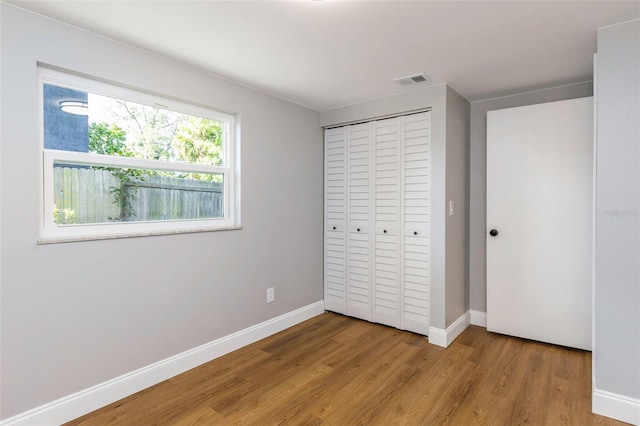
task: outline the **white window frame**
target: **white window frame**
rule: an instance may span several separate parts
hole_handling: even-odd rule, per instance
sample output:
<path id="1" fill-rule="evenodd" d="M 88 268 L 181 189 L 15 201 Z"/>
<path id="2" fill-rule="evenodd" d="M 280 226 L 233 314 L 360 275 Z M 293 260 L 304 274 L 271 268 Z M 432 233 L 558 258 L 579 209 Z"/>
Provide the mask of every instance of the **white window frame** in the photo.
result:
<path id="1" fill-rule="evenodd" d="M 187 103 L 65 73 L 42 67 L 38 68 L 40 127 L 41 175 L 40 243 L 60 242 L 155 235 L 235 229 L 240 229 L 239 217 L 236 213 L 236 182 L 239 171 L 235 156 L 239 142 L 235 138 L 235 125 L 234 116 Z M 43 91 L 44 83 L 120 99 L 171 111 L 219 121 L 223 123 L 223 166 L 213 166 L 177 161 L 154 160 L 50 149 L 44 149 L 44 98 Z M 89 224 L 69 224 L 59 225 L 54 223 L 54 163 L 160 170 L 167 171 L 223 174 L 223 197 L 224 218 L 183 219 L 156 221 L 137 221 Z"/>

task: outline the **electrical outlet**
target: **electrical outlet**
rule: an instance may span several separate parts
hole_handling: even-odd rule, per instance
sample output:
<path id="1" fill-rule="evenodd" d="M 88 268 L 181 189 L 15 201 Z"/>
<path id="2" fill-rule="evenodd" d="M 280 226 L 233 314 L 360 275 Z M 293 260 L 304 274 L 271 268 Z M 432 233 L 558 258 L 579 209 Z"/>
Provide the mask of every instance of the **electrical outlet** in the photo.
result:
<path id="1" fill-rule="evenodd" d="M 271 287 L 267 289 L 267 303 L 269 303 L 273 302 L 275 298 L 274 289 L 275 288 Z"/>

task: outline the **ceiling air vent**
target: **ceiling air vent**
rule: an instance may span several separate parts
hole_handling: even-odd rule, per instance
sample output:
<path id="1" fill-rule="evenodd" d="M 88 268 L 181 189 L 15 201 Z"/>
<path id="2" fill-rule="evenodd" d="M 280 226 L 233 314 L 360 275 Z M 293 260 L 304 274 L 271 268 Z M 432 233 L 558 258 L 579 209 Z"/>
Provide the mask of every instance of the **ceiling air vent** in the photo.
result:
<path id="1" fill-rule="evenodd" d="M 416 74 L 398 78 L 394 79 L 394 83 L 395 82 L 401 85 L 411 85 L 425 82 L 430 81 L 430 78 L 423 73 L 418 73 L 420 74 Z"/>

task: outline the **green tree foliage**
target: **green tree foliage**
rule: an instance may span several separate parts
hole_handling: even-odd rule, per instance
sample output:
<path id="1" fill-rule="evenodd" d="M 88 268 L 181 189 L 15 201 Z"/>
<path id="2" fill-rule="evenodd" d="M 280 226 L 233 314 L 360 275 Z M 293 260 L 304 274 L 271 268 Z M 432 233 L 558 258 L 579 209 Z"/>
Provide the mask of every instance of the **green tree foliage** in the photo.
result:
<path id="1" fill-rule="evenodd" d="M 98 169 L 105 169 L 118 179 L 120 185 L 110 188 L 110 192 L 114 198 L 113 203 L 120 207 L 120 216 L 115 218 L 109 218 L 115 221 L 127 221 L 136 216 L 136 212 L 134 207 L 134 203 L 137 199 L 138 184 L 143 181 L 149 173 L 143 170 L 135 169 L 109 168 L 98 167 Z M 134 153 L 130 151 L 126 143 L 126 132 L 116 124 L 112 123 L 92 123 L 89 127 L 89 151 L 93 153 L 129 157 L 133 157 Z"/>
<path id="2" fill-rule="evenodd" d="M 101 97 L 111 112 L 111 122 L 94 122 L 89 125 L 89 149 L 92 153 L 168 161 L 183 161 L 193 163 L 220 166 L 223 162 L 223 128 L 221 123 L 215 120 L 191 116 L 163 109 L 110 98 Z M 139 185 L 146 177 L 154 175 L 175 177 L 177 173 L 159 171 L 113 168 L 106 168 L 119 179 L 120 185 L 110 189 L 115 202 L 120 208 L 120 217 L 111 219 L 118 221 L 127 221 L 136 216 L 135 207 Z M 220 181 L 220 176 L 204 173 L 178 173 L 179 177 L 196 180 L 209 181 Z"/>
<path id="3" fill-rule="evenodd" d="M 188 115 L 150 106 L 99 96 L 105 109 L 110 111 L 109 122 L 90 123 L 90 151 L 101 154 L 114 155 L 166 161 L 184 161 L 192 163 L 211 165 L 222 165 L 223 156 L 222 147 L 223 127 L 220 121 Z"/>
<path id="4" fill-rule="evenodd" d="M 128 150 L 126 143 L 126 132 L 116 124 L 112 123 L 91 123 L 89 127 L 89 152 L 100 154 L 132 157 L 133 153 Z"/>
<path id="5" fill-rule="evenodd" d="M 154 107 L 113 99 L 117 104 L 116 112 L 114 119 L 126 129 L 129 149 L 135 157 L 156 160 L 174 160 L 172 141 L 179 127 L 185 116 Z"/>
<path id="6" fill-rule="evenodd" d="M 172 143 L 176 156 L 182 160 L 200 164 L 215 165 L 217 166 L 222 165 L 222 127 L 220 122 L 209 119 L 194 117 L 190 117 L 181 124 Z"/>
<path id="7" fill-rule="evenodd" d="M 137 195 L 140 182 L 144 181 L 143 171 L 134 169 L 109 169 L 111 173 L 119 179 L 119 186 L 110 188 L 110 192 L 114 198 L 113 203 L 120 207 L 120 213 L 119 217 L 109 217 L 110 220 L 119 221 L 128 221 L 137 216 L 134 204 L 138 199 Z"/>
<path id="8" fill-rule="evenodd" d="M 220 122 L 208 119 L 195 117 L 190 117 L 182 122 L 172 143 L 173 150 L 177 158 L 183 161 L 194 163 L 219 166 L 223 164 L 222 139 L 222 127 Z M 192 173 L 187 176 L 192 179 L 200 180 L 213 181 L 218 180 L 217 176 L 209 174 L 200 174 Z"/>
<path id="9" fill-rule="evenodd" d="M 54 204 L 53 218 L 54 216 L 54 223 L 59 224 L 74 224 L 79 223 L 76 212 L 71 209 L 60 209 Z"/>

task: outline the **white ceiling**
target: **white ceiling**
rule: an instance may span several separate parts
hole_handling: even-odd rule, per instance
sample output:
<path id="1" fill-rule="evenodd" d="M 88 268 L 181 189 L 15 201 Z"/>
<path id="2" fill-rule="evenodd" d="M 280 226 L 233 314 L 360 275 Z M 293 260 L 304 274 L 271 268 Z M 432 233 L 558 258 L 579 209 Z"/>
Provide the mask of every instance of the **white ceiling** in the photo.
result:
<path id="1" fill-rule="evenodd" d="M 640 1 L 497 1 L 292 1 L 19 1 L 9 3 L 136 46 L 192 64 L 209 72 L 290 101 L 319 111 L 446 82 L 470 101 L 484 99 L 548 87 L 591 80 L 597 28 L 640 17 Z M 433 81 L 409 87 L 398 86 L 392 78 L 426 72 Z"/>

